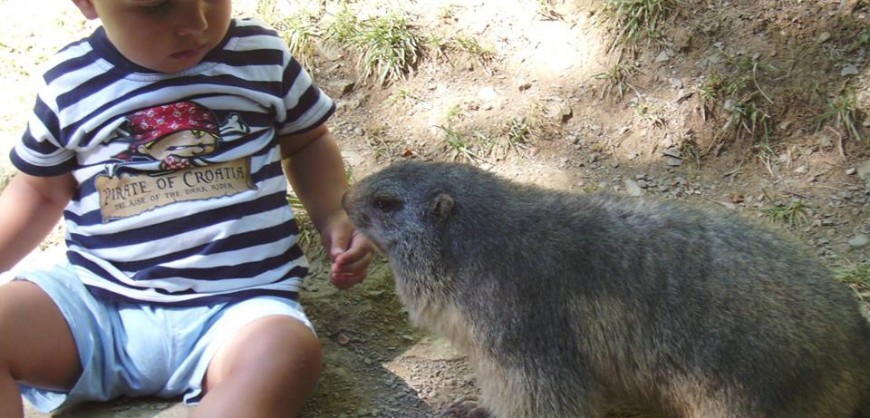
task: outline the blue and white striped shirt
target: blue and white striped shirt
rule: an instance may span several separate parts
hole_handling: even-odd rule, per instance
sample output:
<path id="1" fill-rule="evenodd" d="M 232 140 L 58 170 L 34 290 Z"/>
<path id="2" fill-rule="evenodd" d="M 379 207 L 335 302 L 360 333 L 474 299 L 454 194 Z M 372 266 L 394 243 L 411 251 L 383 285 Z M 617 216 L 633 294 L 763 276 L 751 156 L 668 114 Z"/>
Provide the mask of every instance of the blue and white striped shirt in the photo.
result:
<path id="1" fill-rule="evenodd" d="M 274 294 L 294 297 L 309 266 L 297 242 L 298 227 L 286 199 L 287 183 L 282 171 L 277 136 L 308 131 L 325 122 L 335 109 L 333 101 L 317 88 L 274 31 L 253 20 L 234 20 L 224 41 L 198 65 L 181 73 L 165 74 L 144 69 L 122 57 L 108 41 L 103 30 L 64 48 L 49 63 L 28 129 L 11 153 L 11 161 L 23 172 L 41 177 L 72 172 L 79 186 L 65 212 L 68 258 L 85 284 L 98 296 L 162 303 L 208 303 L 216 299 L 239 298 L 252 294 Z"/>

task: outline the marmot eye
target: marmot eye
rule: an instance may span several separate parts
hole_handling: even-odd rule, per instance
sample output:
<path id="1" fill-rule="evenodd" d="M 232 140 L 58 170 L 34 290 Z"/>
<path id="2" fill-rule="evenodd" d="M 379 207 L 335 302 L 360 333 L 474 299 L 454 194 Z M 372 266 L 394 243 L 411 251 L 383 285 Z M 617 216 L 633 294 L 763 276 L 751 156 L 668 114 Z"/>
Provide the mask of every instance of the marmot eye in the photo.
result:
<path id="1" fill-rule="evenodd" d="M 389 197 L 381 196 L 379 197 L 375 197 L 373 201 L 373 206 L 377 209 L 383 212 L 394 212 L 402 207 L 402 203 L 400 200 Z"/>

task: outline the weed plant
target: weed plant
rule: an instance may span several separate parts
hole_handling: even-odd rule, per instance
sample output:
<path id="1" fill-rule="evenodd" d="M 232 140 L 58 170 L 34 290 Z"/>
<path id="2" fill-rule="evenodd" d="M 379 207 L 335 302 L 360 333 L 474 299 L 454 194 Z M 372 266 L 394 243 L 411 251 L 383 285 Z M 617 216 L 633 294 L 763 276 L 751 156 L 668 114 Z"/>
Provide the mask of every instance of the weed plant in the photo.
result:
<path id="1" fill-rule="evenodd" d="M 473 142 L 461 134 L 451 123 L 446 126 L 438 126 L 444 133 L 444 142 L 451 161 L 462 161 L 472 163 L 476 163 L 482 160 L 473 149 Z"/>
<path id="2" fill-rule="evenodd" d="M 631 48 L 635 47 L 643 41 L 659 41 L 662 37 L 661 25 L 674 11 L 679 0 L 605 0 L 604 13 L 606 20 L 614 22 L 617 32 L 616 41 Z"/>
<path id="3" fill-rule="evenodd" d="M 343 8 L 336 16 L 334 20 L 326 29 L 326 39 L 353 50 L 359 54 L 360 78 L 364 80 L 374 76 L 381 85 L 403 78 L 414 69 L 423 53 L 422 38 L 403 14 L 393 13 L 361 20 L 347 8 Z"/>
<path id="4" fill-rule="evenodd" d="M 603 95 L 605 97 L 609 96 L 611 92 L 615 90 L 618 98 L 621 99 L 628 89 L 635 90 L 634 86 L 629 83 L 628 79 L 639 71 L 636 66 L 627 64 L 622 62 L 622 57 L 620 56 L 616 63 L 607 70 L 594 76 L 595 79 L 603 80 L 605 84 Z"/>
<path id="5" fill-rule="evenodd" d="M 291 52 L 296 59 L 306 67 L 311 67 L 315 54 L 315 42 L 320 36 L 319 30 L 317 26 L 315 16 L 309 13 L 299 13 L 280 20 L 273 23 L 274 28 L 281 33 Z"/>
<path id="6" fill-rule="evenodd" d="M 870 137 L 864 138 L 861 134 L 860 129 L 860 121 L 861 117 L 857 97 L 853 90 L 847 89 L 841 94 L 829 101 L 825 112 L 819 116 L 818 127 L 827 122 L 832 121 L 834 125 L 845 130 L 846 136 L 870 145 Z"/>
<path id="7" fill-rule="evenodd" d="M 835 277 L 844 283 L 865 289 L 870 289 L 870 261 L 866 261 L 862 263 L 852 266 L 839 268 L 835 270 Z"/>
<path id="8" fill-rule="evenodd" d="M 771 113 L 774 103 L 761 87 L 759 80 L 759 70 L 763 70 L 763 76 L 773 69 L 745 55 L 730 55 L 722 51 L 724 59 L 721 68 L 712 72 L 703 85 L 699 87 L 699 98 L 705 120 L 708 113 L 718 108 L 724 111 L 725 121 L 717 133 L 712 145 L 718 145 L 723 142 L 750 139 L 754 142 L 768 144 L 773 134 L 773 120 Z"/>
<path id="9" fill-rule="evenodd" d="M 798 227 L 805 224 L 808 220 L 808 207 L 802 200 L 796 200 L 786 204 L 778 204 L 775 206 L 764 211 L 768 218 L 776 222 L 784 223 L 790 227 Z"/>

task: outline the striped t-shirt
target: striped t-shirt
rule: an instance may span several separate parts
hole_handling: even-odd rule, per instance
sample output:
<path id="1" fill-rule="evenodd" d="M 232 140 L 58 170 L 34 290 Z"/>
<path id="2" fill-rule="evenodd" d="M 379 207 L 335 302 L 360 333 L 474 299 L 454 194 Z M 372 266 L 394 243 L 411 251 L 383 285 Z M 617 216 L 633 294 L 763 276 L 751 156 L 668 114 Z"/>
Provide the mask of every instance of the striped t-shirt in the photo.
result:
<path id="1" fill-rule="evenodd" d="M 64 212 L 68 258 L 85 284 L 98 296 L 162 303 L 202 303 L 257 294 L 274 294 L 294 297 L 308 264 L 297 242 L 298 227 L 286 199 L 287 184 L 281 168 L 277 135 L 305 132 L 325 122 L 335 109 L 333 102 L 316 87 L 276 33 L 254 20 L 233 20 L 225 40 L 198 65 L 177 75 L 153 72 L 128 61 L 109 43 L 102 29 L 62 50 L 50 61 L 27 130 L 10 155 L 18 170 L 41 177 L 73 172 L 79 187 Z"/>

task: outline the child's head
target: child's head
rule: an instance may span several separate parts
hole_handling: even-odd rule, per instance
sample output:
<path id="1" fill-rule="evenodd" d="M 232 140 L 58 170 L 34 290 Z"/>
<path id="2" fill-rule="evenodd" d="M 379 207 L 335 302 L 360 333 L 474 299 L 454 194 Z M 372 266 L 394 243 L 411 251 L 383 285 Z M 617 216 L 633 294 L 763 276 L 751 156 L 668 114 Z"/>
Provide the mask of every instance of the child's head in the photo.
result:
<path id="1" fill-rule="evenodd" d="M 141 66 L 156 71 L 168 73 L 181 71 L 199 63 L 207 53 L 221 42 L 227 31 L 231 18 L 231 0 L 72 0 L 87 19 L 99 18 L 111 43 L 128 59 Z"/>

